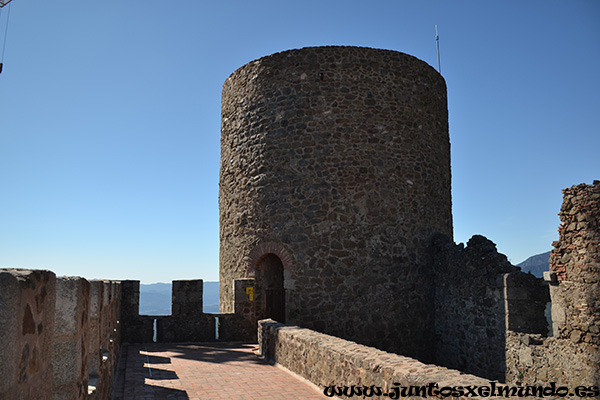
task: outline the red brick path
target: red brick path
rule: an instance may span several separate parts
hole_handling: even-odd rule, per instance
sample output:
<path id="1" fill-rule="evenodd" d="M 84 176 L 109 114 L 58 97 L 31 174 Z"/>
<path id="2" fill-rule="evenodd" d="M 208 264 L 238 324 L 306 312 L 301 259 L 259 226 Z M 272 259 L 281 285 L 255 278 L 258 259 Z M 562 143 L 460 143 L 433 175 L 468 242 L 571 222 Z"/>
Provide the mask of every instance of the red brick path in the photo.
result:
<path id="1" fill-rule="evenodd" d="M 119 375 L 113 396 L 113 400 L 196 400 L 241 399 L 324 399 L 328 398 L 314 386 L 282 369 L 262 361 L 253 352 L 256 345 L 229 343 L 215 344 L 148 344 L 123 346 L 126 363 L 120 367 Z"/>

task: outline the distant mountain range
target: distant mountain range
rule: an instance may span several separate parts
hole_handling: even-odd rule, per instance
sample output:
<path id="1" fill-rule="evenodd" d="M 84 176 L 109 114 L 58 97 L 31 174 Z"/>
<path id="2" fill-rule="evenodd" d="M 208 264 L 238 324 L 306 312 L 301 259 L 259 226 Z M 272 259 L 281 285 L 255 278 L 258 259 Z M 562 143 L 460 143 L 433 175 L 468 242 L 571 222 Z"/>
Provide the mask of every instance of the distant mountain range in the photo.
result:
<path id="1" fill-rule="evenodd" d="M 549 259 L 551 251 L 549 251 L 544 253 L 532 256 L 516 265 L 520 267 L 523 272 L 528 272 L 532 274 L 537 277 L 542 277 L 544 271 L 549 271 Z"/>
<path id="2" fill-rule="evenodd" d="M 140 315 L 171 315 L 171 303 L 172 283 L 155 283 L 153 284 L 140 284 Z M 203 282 L 203 311 L 206 313 L 219 313 L 219 282 Z"/>

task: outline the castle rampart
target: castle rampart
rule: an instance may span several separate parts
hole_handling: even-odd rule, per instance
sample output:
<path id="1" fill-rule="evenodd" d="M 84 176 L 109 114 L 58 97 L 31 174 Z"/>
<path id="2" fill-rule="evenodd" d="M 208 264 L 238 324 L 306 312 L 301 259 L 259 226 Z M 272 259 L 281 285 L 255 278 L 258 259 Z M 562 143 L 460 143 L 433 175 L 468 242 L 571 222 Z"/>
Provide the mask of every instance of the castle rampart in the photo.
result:
<path id="1" fill-rule="evenodd" d="M 0 400 L 24 399 L 29 400 L 91 399 L 106 400 L 110 398 L 119 350 L 119 336 L 118 324 L 120 300 L 119 282 L 105 281 L 89 281 L 79 277 L 56 277 L 52 271 L 39 270 L 2 269 L 0 275 L 0 342 L 3 350 L 0 354 Z"/>
<path id="2" fill-rule="evenodd" d="M 206 342 L 238 340 L 256 340 L 256 326 L 253 321 L 254 315 L 254 302 L 249 299 L 246 288 L 254 285 L 254 280 L 238 280 L 234 281 L 235 291 L 235 313 L 203 313 L 203 280 L 176 280 L 172 282 L 172 294 L 171 315 L 164 315 L 156 316 L 139 314 L 140 282 L 133 280 L 121 281 L 123 298 L 121 314 L 123 330 L 122 339 L 124 343 L 150 343 L 155 341 L 160 343 L 179 342 Z"/>
<path id="3" fill-rule="evenodd" d="M 427 328 L 432 325 L 431 275 L 426 268 L 426 248 L 435 233 L 452 237 L 450 186 L 450 152 L 445 81 L 432 67 L 414 57 L 394 51 L 352 47 L 321 47 L 287 51 L 262 58 L 237 69 L 223 86 L 220 191 L 220 258 L 221 312 L 233 312 L 233 279 L 255 279 L 256 319 L 269 317 L 394 351 L 431 360 L 432 336 Z"/>
<path id="4" fill-rule="evenodd" d="M 8 269 L 0 271 L 0 349 L 0 399 L 4 400 L 21 399 L 51 399 L 53 384 L 52 348 L 54 339 L 56 276 L 52 271 Z"/>
<path id="5" fill-rule="evenodd" d="M 54 372 L 54 393 L 53 400 L 82 400 L 87 398 L 88 392 L 89 368 L 89 350 L 90 340 L 89 336 L 90 292 L 90 282 L 80 277 L 58 277 L 56 283 L 56 304 L 52 361 Z"/>
<path id="6" fill-rule="evenodd" d="M 382 393 L 394 393 L 393 387 L 425 387 L 431 383 L 437 384 L 439 389 L 445 386 L 452 387 L 491 387 L 489 380 L 438 366 L 425 364 L 417 360 L 397 354 L 393 354 L 328 335 L 295 326 L 287 326 L 272 320 L 260 320 L 259 325 L 259 351 L 266 359 L 277 363 L 312 382 L 321 388 L 352 386 L 369 388 L 373 386 L 383 388 Z M 445 396 L 427 396 L 420 392 L 409 397 L 404 396 L 396 398 L 437 398 L 472 399 L 467 395 Z M 387 399 L 389 395 L 376 395 L 372 394 L 366 398 Z M 500 395 L 492 395 L 488 391 L 486 398 L 493 399 L 507 398 Z M 343 395 L 338 398 L 347 398 Z"/>

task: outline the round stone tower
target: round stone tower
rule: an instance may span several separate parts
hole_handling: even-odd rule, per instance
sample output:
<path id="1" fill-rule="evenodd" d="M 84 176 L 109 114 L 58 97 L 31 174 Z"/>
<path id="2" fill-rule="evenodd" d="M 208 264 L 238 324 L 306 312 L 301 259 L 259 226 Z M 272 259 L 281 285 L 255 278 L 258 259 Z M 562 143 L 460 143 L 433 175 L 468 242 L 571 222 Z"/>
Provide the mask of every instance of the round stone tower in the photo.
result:
<path id="1" fill-rule="evenodd" d="M 257 319 L 267 317 L 425 360 L 431 356 L 433 306 L 430 274 L 425 253 L 432 236 L 441 233 L 452 239 L 450 155 L 445 81 L 429 64 L 401 52 L 355 47 L 316 47 L 282 52 L 253 61 L 238 69 L 226 81 L 223 87 L 220 188 L 220 299 L 222 312 L 234 312 L 233 279 L 255 278 L 254 313 Z"/>

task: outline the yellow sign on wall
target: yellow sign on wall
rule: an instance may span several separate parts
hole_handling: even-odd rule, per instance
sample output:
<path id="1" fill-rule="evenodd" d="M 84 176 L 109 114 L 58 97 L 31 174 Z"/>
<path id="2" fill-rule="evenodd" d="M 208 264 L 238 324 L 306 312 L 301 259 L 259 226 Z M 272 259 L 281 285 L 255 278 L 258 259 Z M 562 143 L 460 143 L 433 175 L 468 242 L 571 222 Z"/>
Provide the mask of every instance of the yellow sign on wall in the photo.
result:
<path id="1" fill-rule="evenodd" d="M 250 301 L 253 301 L 254 299 L 254 288 L 252 287 L 246 287 L 246 293 L 248 296 Z"/>

